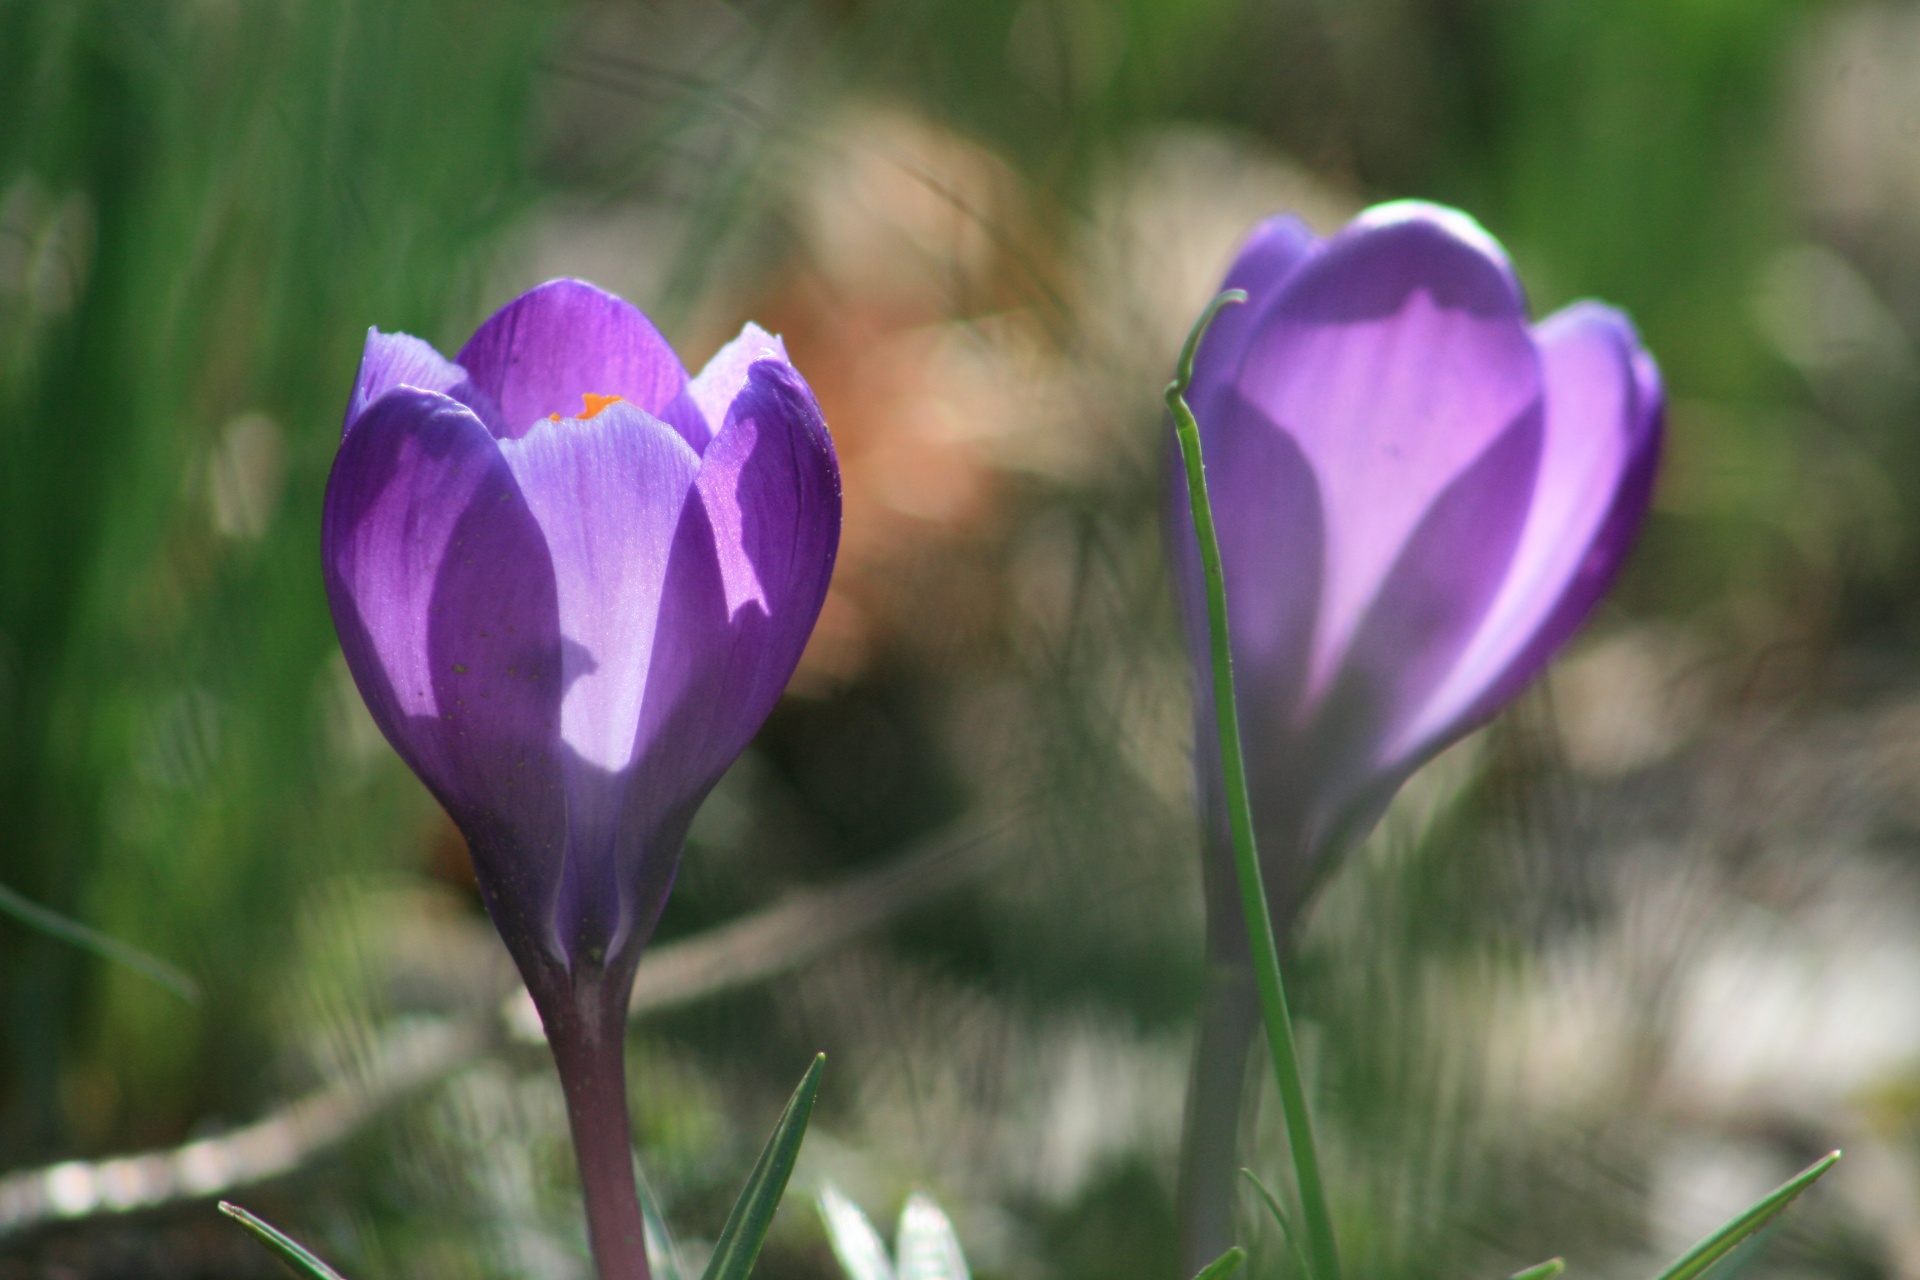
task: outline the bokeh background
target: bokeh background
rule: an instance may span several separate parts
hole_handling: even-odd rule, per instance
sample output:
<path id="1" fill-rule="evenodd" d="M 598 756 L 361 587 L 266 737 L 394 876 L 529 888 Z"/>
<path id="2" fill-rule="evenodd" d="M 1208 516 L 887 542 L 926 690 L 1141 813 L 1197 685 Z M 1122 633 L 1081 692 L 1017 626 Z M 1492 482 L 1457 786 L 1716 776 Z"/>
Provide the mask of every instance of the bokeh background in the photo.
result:
<path id="1" fill-rule="evenodd" d="M 155 1204 L 84 1162 L 230 1137 L 296 1098 L 381 1078 L 404 1037 L 489 1027 L 450 1060 L 235 1197 L 297 1233 L 353 1277 L 584 1277 L 587 1265 L 559 1096 L 543 1052 L 492 1015 L 511 988 L 453 830 L 361 711 L 337 650 L 317 574 L 319 504 L 359 346 L 369 324 L 456 347 L 490 309 L 542 278 L 581 274 L 640 303 L 696 367 L 749 317 L 780 333 L 823 401 L 846 474 L 846 534 L 833 595 L 788 699 L 703 812 L 660 938 L 683 941 L 802 893 L 946 856 L 941 884 L 834 946 L 735 939 L 728 960 L 772 974 L 641 1017 L 633 1029 L 635 1136 L 655 1194 L 695 1262 L 811 1051 L 829 1051 L 826 1093 L 762 1274 L 796 1280 L 835 1274 L 809 1195 L 832 1181 L 886 1223 L 913 1187 L 937 1194 L 989 1280 L 1168 1280 L 1174 1267 L 1171 1183 L 1200 960 L 1187 682 L 1162 562 L 1162 388 L 1177 341 L 1254 219 L 1290 207 L 1325 231 L 1369 201 L 1415 195 L 1464 206 L 1510 247 L 1539 314 L 1586 295 L 1628 307 L 1669 379 L 1671 447 L 1650 524 L 1623 583 L 1540 689 L 1422 774 L 1316 905 L 1295 940 L 1296 995 L 1355 1275 L 1494 1276 L 1560 1252 L 1581 1277 L 1639 1276 L 1822 1150 L 1846 1146 L 1844 1165 L 1742 1264 L 1758 1275 L 1920 1278 L 1920 4 L 1771 0 L 649 0 L 563 5 L 484 0 L 0 0 L 0 1170 L 13 1170 L 0 1277 L 258 1276 L 274 1265 L 195 1196 Z M 1251 1161 L 1284 1181 L 1272 1107 L 1256 1075 Z M 1286 1275 L 1284 1251 L 1248 1209 L 1256 1275 Z"/>

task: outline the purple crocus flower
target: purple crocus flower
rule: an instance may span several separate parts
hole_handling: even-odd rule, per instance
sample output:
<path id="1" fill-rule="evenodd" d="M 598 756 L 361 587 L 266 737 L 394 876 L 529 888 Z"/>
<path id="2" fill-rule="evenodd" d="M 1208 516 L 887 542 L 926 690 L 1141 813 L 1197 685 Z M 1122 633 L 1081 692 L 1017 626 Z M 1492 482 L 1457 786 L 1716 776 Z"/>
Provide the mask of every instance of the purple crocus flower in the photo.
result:
<path id="1" fill-rule="evenodd" d="M 1647 509 L 1663 425 L 1660 376 L 1624 315 L 1599 303 L 1578 303 L 1533 326 L 1507 257 L 1469 216 L 1425 203 L 1400 202 L 1376 207 L 1324 242 L 1289 216 L 1256 227 L 1222 285 L 1247 291 L 1247 303 L 1223 310 L 1198 349 L 1189 401 L 1199 425 L 1224 565 L 1240 722 L 1269 907 L 1283 936 L 1319 872 L 1368 830 L 1410 772 L 1511 701 L 1583 620 L 1619 568 Z M 1173 559 L 1197 677 L 1197 766 L 1206 816 L 1209 947 L 1215 974 L 1191 1104 L 1188 1179 L 1199 1178 L 1200 1112 L 1210 1105 L 1237 1113 L 1241 1061 L 1254 1016 L 1215 736 L 1204 588 L 1183 484 L 1174 484 Z M 1189 1259 L 1208 1260 L 1224 1246 L 1224 1219 L 1208 1230 L 1188 1188 Z M 1207 1048 L 1209 1035 L 1241 1048 Z"/>
<path id="2" fill-rule="evenodd" d="M 418 338 L 370 332 L 325 498 L 322 536 L 325 584 L 346 660 L 375 721 L 467 836 L 483 898 L 539 1009 L 561 1073 L 581 1164 L 595 1257 L 604 1277 L 646 1275 L 631 1163 L 622 1064 L 626 1004 L 638 958 L 661 912 L 695 810 L 770 712 L 795 667 L 824 600 L 838 542 L 841 506 L 836 457 L 816 401 L 777 339 L 751 325 L 691 380 L 671 347 L 637 308 L 584 282 L 560 279 L 521 295 L 486 322 L 451 363 Z"/>

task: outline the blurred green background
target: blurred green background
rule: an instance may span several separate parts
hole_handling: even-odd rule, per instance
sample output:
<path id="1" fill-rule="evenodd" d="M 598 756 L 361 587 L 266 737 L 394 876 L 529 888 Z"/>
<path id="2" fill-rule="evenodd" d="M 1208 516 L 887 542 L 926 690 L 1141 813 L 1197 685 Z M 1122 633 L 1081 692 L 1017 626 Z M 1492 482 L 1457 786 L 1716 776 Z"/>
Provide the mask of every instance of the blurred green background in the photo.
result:
<path id="1" fill-rule="evenodd" d="M 577 273 L 639 302 L 696 366 L 750 316 L 782 334 L 825 405 L 847 475 L 847 535 L 833 597 L 789 699 L 704 812 L 661 937 L 678 939 L 985 821 L 1011 846 L 976 883 L 783 977 L 636 1024 L 633 1077 L 641 1158 L 690 1250 L 712 1235 L 783 1094 L 816 1047 L 833 1056 L 799 1191 L 833 1179 L 884 1221 L 914 1185 L 941 1196 L 983 1276 L 1163 1280 L 1172 1273 L 1171 1173 L 1200 953 L 1186 681 L 1160 555 L 1160 392 L 1176 342 L 1254 219 L 1291 206 L 1325 232 L 1369 201 L 1414 195 L 1464 206 L 1510 247 L 1540 315 L 1582 295 L 1626 306 L 1668 377 L 1672 444 L 1655 512 L 1625 581 L 1544 688 L 1419 778 L 1298 939 L 1300 1000 L 1357 1274 L 1495 1274 L 1561 1252 L 1584 1274 L 1638 1273 L 1815 1153 L 1845 1143 L 1851 1160 L 1750 1265 L 1788 1275 L 1920 1276 L 1920 431 L 1920 5 L 1735 0 L 857 0 L 544 4 L 459 0 L 0 0 L 0 887 L 185 971 L 197 1003 L 129 966 L 0 914 L 0 1171 L 215 1137 L 364 1064 L 394 1027 L 492 1006 L 502 977 L 452 829 L 377 736 L 346 679 L 319 584 L 318 508 L 366 327 L 419 333 L 451 352 L 490 309 L 541 278 Z M 504 1041 L 279 1178 L 237 1194 L 359 1276 L 585 1275 L 557 1090 L 537 1050 Z M 0 1229 L 0 1276 L 255 1275 L 270 1265 L 198 1199 Z M 767 1274 L 827 1276 L 832 1262 L 800 1194 L 780 1219 Z M 1269 1104 L 1251 1158 L 1278 1174 Z M 1283 1250 L 1260 1235 L 1256 1270 L 1284 1274 Z"/>

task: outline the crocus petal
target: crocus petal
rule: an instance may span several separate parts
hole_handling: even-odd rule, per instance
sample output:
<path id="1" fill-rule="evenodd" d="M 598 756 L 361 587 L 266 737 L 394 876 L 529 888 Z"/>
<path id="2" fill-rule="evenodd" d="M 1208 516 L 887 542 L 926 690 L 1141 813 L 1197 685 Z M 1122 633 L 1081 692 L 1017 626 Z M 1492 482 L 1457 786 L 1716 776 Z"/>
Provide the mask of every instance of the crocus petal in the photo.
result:
<path id="1" fill-rule="evenodd" d="M 1298 444 L 1318 479 L 1326 528 L 1325 589 L 1317 623 L 1310 696 L 1326 693 L 1355 632 L 1417 528 L 1447 488 L 1513 430 L 1537 432 L 1541 382 L 1538 358 L 1525 326 L 1524 301 L 1505 261 L 1483 238 L 1464 238 L 1449 217 L 1415 204 L 1357 221 L 1294 271 L 1257 320 L 1236 381 L 1243 396 Z M 1525 507 L 1527 491 L 1489 487 L 1484 498 L 1497 507 Z M 1490 509 L 1483 517 L 1500 526 L 1507 516 Z M 1428 547 L 1438 563 L 1444 549 Z"/>
<path id="2" fill-rule="evenodd" d="M 1322 704 L 1315 708 L 1308 753 L 1322 823 L 1340 823 L 1350 802 L 1400 763 L 1385 751 L 1424 712 L 1436 687 L 1448 678 L 1502 588 L 1528 513 L 1541 455 L 1543 414 L 1536 403 L 1456 476 L 1423 512 L 1352 633 Z"/>
<path id="3" fill-rule="evenodd" d="M 669 548 L 700 461 L 682 439 L 661 421 L 623 402 L 611 405 L 590 421 L 572 418 L 543 422 L 522 438 L 500 442 L 500 449 L 544 535 L 553 563 L 563 629 L 565 694 L 561 705 L 560 739 L 579 759 L 610 773 L 629 766 L 662 598 Z"/>
<path id="4" fill-rule="evenodd" d="M 747 384 L 750 367 L 761 360 L 772 360 L 782 364 L 790 364 L 782 339 L 749 322 L 737 337 L 720 349 L 690 382 L 687 392 L 710 430 L 710 436 L 722 429 L 730 409 Z"/>
<path id="5" fill-rule="evenodd" d="M 490 398 L 473 385 L 465 369 L 444 359 L 430 344 L 406 334 L 386 334 L 370 328 L 343 424 L 343 436 L 372 403 L 390 390 L 402 386 L 444 393 L 472 408 L 490 427 L 498 413 Z"/>
<path id="6" fill-rule="evenodd" d="M 841 513 L 840 474 L 819 405 L 801 376 L 786 362 L 768 359 L 753 363 L 701 468 L 697 486 L 714 531 L 734 641 L 728 663 L 739 680 L 739 710 L 718 741 L 735 754 L 774 705 L 796 665 L 824 601 L 837 550 Z"/>
<path id="7" fill-rule="evenodd" d="M 1488 717 L 1529 683 L 1589 612 L 1619 570 L 1649 503 L 1660 439 L 1663 404 L 1658 375 L 1625 315 L 1599 303 L 1580 303 L 1549 318 L 1537 329 L 1547 387 L 1547 432 L 1534 503 L 1502 593 L 1488 613 L 1478 637 L 1398 750 L 1411 758 Z"/>
<path id="8" fill-rule="evenodd" d="M 1234 644 L 1238 699 L 1251 727 L 1271 721 L 1272 732 L 1291 733 L 1306 674 L 1324 574 L 1325 524 L 1315 472 L 1294 440 L 1229 389 L 1202 429 L 1204 460 L 1226 581 L 1230 629 Z M 1174 495 L 1174 563 L 1189 630 L 1189 646 L 1199 670 L 1203 694 L 1210 696 L 1211 647 L 1204 585 L 1182 468 Z"/>
<path id="9" fill-rule="evenodd" d="M 706 607 L 681 609 L 659 640 L 661 697 L 650 690 L 639 750 L 671 741 L 688 777 L 709 787 L 770 712 L 792 674 L 825 598 L 838 542 L 841 503 L 837 465 L 817 403 L 799 375 L 782 361 L 756 361 L 702 462 L 696 484 L 712 546 L 711 556 L 677 545 L 675 570 L 690 598 L 707 600 Z"/>
<path id="10" fill-rule="evenodd" d="M 567 799 L 565 865 L 555 904 L 554 948 L 567 956 L 605 956 L 625 945 L 635 906 L 620 886 L 622 809 L 661 616 L 676 606 L 663 595 L 669 553 L 699 462 L 684 439 L 664 423 L 622 400 L 588 420 L 541 421 L 524 436 L 498 444 L 542 532 L 553 564 L 561 626 L 563 689 L 558 721 Z M 634 850 L 670 867 L 679 846 Z M 628 833 L 643 845 L 657 835 L 651 827 Z"/>
<path id="11" fill-rule="evenodd" d="M 339 450 L 327 487 L 322 526 L 323 575 L 345 657 L 371 713 L 397 751 L 427 784 L 469 838 L 489 907 L 515 954 L 524 954 L 558 863 L 566 810 L 553 746 L 561 692 L 561 649 L 554 575 L 544 539 L 492 436 L 469 408 L 440 393 L 402 387 L 384 393 L 358 418 Z"/>
<path id="12" fill-rule="evenodd" d="M 653 636 L 632 761 L 622 797 L 616 866 L 623 912 L 610 945 L 621 948 L 645 940 L 671 885 L 672 861 L 649 855 L 644 839 L 678 847 L 699 804 L 752 737 L 785 688 L 823 603 L 838 541 L 840 509 L 837 465 L 817 405 L 799 375 L 781 361 L 756 362 L 701 464 L 694 493 L 673 536 L 657 630 Z M 571 872 L 563 891 L 564 916 L 591 917 L 591 905 Z"/>
<path id="13" fill-rule="evenodd" d="M 617 396 L 649 414 L 662 417 L 684 389 L 688 378 L 675 352 L 649 320 L 632 304 L 582 281 L 562 279 L 546 283 L 518 297 L 485 322 L 462 349 L 457 362 L 500 407 L 502 425 L 495 434 L 517 439 L 552 414 L 566 419 L 581 414 L 585 394 Z"/>
<path id="14" fill-rule="evenodd" d="M 1196 355 L 1193 389 L 1188 402 L 1199 414 L 1201 405 L 1211 406 L 1214 388 L 1227 386 L 1238 371 L 1247 338 L 1269 302 L 1277 294 L 1286 279 L 1321 243 L 1301 219 L 1289 213 L 1265 219 L 1247 237 L 1222 283 L 1221 290 L 1240 289 L 1248 294 L 1246 302 L 1222 309 L 1209 328 Z"/>

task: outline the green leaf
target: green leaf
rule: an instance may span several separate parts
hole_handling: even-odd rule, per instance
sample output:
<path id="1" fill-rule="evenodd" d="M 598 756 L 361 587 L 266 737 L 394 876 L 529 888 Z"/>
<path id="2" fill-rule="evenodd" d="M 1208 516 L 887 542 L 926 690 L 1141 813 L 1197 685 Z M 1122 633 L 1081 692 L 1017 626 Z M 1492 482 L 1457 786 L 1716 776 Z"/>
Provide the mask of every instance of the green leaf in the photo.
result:
<path id="1" fill-rule="evenodd" d="M 950 1220 L 934 1200 L 923 1193 L 914 1193 L 905 1203 L 897 1229 L 895 1255 L 898 1280 L 970 1280 L 969 1269 Z"/>
<path id="2" fill-rule="evenodd" d="M 745 1280 L 752 1269 L 791 1174 L 817 1094 L 825 1054 L 814 1058 L 763 1150 L 723 1228 L 702 1280 Z"/>
<path id="3" fill-rule="evenodd" d="M 828 1183 L 819 1190 L 816 1200 L 831 1246 L 848 1280 L 894 1280 L 894 1272 L 884 1242 L 863 1211 L 835 1187 Z"/>
<path id="4" fill-rule="evenodd" d="M 686 1280 L 679 1252 L 652 1190 L 636 1164 L 636 1187 L 643 1217 L 646 1250 L 651 1271 L 656 1280 Z"/>
<path id="5" fill-rule="evenodd" d="M 1194 1280 L 1224 1280 L 1238 1269 L 1247 1257 L 1246 1251 L 1238 1246 L 1232 1246 L 1198 1273 Z"/>
<path id="6" fill-rule="evenodd" d="M 1300 1244 L 1292 1229 L 1286 1214 L 1277 1196 L 1260 1178 L 1249 1169 L 1242 1167 L 1241 1174 L 1258 1192 L 1279 1228 L 1291 1254 L 1302 1275 L 1311 1277 L 1312 1273 Z"/>
<path id="7" fill-rule="evenodd" d="M 122 941 L 36 903 L 5 885 L 0 885 L 0 912 L 58 939 L 139 973 L 165 988 L 189 1004 L 198 1005 L 202 997 L 197 983 L 178 968 Z"/>
<path id="8" fill-rule="evenodd" d="M 1837 1149 L 1809 1167 L 1701 1241 L 1661 1273 L 1657 1280 L 1695 1280 L 1748 1237 L 1763 1227 L 1832 1167 L 1842 1156 Z"/>
<path id="9" fill-rule="evenodd" d="M 1205 584 L 1215 725 L 1233 857 L 1254 974 L 1299 1197 L 1310 1280 L 1340 1280 L 1341 1271 L 1332 1217 L 1313 1134 L 1312 1118 L 1289 1010 L 1253 823 L 1237 707 L 1224 568 L 1208 491 L 1200 427 L 1184 397 L 1191 381 L 1195 356 L 1203 335 L 1224 306 L 1247 301 L 1247 293 L 1234 288 L 1216 296 L 1192 328 L 1183 347 L 1175 378 L 1164 392 L 1185 470 L 1191 516 Z"/>
<path id="10" fill-rule="evenodd" d="M 1514 1273 L 1510 1280 L 1551 1280 L 1565 1270 L 1566 1265 L 1564 1259 L 1556 1257 Z"/>
<path id="11" fill-rule="evenodd" d="M 219 1201 L 218 1209 L 237 1222 L 263 1244 L 274 1252 L 298 1274 L 310 1280 L 343 1280 L 340 1274 L 294 1240 L 243 1208 L 226 1201 Z"/>

